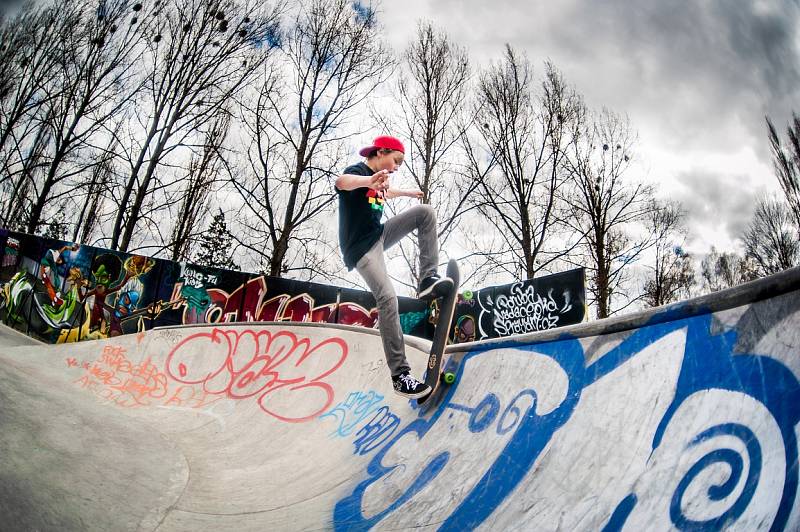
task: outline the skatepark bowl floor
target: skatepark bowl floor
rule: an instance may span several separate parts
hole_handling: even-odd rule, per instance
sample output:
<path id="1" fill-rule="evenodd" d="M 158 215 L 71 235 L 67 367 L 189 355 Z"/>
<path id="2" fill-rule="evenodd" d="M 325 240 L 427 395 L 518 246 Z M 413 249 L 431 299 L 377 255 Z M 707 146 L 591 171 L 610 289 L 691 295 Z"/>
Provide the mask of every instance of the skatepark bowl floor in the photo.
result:
<path id="1" fill-rule="evenodd" d="M 385 530 L 800 530 L 798 479 L 798 424 L 800 416 L 800 270 L 795 269 L 733 289 L 637 314 L 509 338 L 449 346 L 444 369 L 455 371 L 458 379 L 421 407 L 394 394 L 376 330 L 292 322 L 224 324 L 159 329 L 105 340 L 53 346 L 36 343 L 6 329 L 0 347 L 0 530 L 141 530 L 145 531 Z M 408 337 L 407 353 L 416 375 L 423 373 L 429 343 Z"/>

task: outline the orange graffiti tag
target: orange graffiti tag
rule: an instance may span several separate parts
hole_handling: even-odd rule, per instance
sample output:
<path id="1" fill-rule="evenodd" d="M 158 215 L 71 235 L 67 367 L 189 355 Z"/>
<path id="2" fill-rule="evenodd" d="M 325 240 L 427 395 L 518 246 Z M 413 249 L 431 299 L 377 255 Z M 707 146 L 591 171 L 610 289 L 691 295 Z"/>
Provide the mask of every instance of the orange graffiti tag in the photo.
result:
<path id="1" fill-rule="evenodd" d="M 99 358 L 94 362 L 84 366 L 86 372 L 75 382 L 99 396 L 112 401 L 121 406 L 129 407 L 150 405 L 165 397 L 168 392 L 168 381 L 166 375 L 155 366 L 149 357 L 139 364 L 132 363 L 126 356 L 124 348 L 117 346 L 105 346 Z"/>

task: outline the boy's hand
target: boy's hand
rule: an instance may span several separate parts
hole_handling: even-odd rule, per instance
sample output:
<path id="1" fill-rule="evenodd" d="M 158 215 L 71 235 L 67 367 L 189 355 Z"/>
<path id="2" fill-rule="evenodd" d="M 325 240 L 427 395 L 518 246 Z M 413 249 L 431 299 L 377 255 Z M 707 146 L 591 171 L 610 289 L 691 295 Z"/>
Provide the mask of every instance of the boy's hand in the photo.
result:
<path id="1" fill-rule="evenodd" d="M 422 200 L 424 195 L 422 191 L 418 189 L 387 189 L 386 194 L 387 199 L 391 199 L 399 197 L 407 197 L 415 199 Z"/>
<path id="2" fill-rule="evenodd" d="M 386 170 L 380 170 L 371 176 L 369 184 L 369 188 L 373 189 L 377 191 L 386 191 L 389 187 L 389 172 Z"/>

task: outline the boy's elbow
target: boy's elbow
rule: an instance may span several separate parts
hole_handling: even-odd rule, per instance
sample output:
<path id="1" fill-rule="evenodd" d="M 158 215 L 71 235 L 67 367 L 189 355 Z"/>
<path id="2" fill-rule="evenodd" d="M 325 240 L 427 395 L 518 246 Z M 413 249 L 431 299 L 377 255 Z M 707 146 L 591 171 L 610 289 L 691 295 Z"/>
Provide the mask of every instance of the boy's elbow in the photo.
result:
<path id="1" fill-rule="evenodd" d="M 339 175 L 336 179 L 334 184 L 336 189 L 341 190 L 346 190 L 343 188 L 345 179 L 343 175 Z"/>

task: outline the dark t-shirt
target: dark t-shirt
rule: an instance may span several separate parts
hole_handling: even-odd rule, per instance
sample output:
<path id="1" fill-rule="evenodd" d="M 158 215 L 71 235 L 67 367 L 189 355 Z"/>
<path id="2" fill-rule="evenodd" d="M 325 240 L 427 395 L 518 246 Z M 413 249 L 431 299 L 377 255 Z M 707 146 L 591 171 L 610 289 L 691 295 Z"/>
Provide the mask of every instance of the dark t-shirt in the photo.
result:
<path id="1" fill-rule="evenodd" d="M 352 270 L 355 265 L 378 240 L 383 232 L 381 221 L 384 205 L 384 193 L 365 187 L 347 191 L 337 189 L 339 200 L 339 239 L 345 265 Z M 343 174 L 366 176 L 372 176 L 375 172 L 362 162 L 345 168 Z"/>

